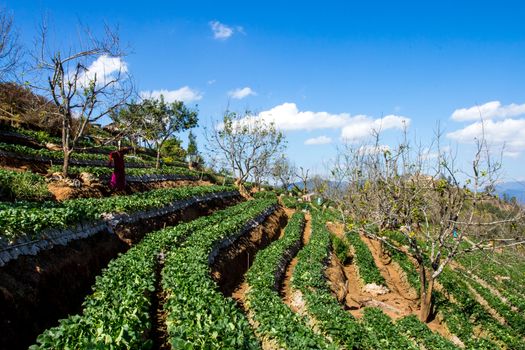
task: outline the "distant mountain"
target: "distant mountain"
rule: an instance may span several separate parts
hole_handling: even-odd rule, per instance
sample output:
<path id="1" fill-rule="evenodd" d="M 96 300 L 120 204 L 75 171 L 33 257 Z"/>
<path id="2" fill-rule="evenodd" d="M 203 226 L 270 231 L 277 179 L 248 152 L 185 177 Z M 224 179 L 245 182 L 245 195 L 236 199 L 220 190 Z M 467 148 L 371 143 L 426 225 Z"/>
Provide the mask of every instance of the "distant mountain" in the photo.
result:
<path id="1" fill-rule="evenodd" d="M 525 182 L 507 182 L 496 185 L 496 193 L 502 198 L 506 197 L 510 200 L 514 196 L 520 204 L 525 205 Z"/>
<path id="2" fill-rule="evenodd" d="M 298 182 L 291 184 L 288 186 L 288 190 L 294 189 L 294 185 L 295 186 L 301 190 L 304 186 L 303 182 Z M 313 191 L 315 186 L 313 180 L 308 180 L 306 185 L 307 189 L 308 193 L 309 192 Z M 346 187 L 346 183 L 340 184 L 336 182 L 332 181 L 328 181 L 328 185 L 332 187 L 336 187 L 338 186 L 343 189 L 345 185 Z"/>

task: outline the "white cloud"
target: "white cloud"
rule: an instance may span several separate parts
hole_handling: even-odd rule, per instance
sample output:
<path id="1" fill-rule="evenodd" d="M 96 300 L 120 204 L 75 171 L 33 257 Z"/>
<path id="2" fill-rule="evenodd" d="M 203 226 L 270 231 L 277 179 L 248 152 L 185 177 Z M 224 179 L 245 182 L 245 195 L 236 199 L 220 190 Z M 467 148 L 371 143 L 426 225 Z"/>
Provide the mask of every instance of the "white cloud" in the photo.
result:
<path id="1" fill-rule="evenodd" d="M 406 126 L 407 128 L 410 124 L 410 119 L 406 117 L 394 115 L 388 115 L 382 118 L 374 119 L 364 115 L 359 115 L 352 118 L 351 122 L 344 126 L 341 133 L 341 137 L 345 140 L 349 141 L 353 141 L 365 138 L 371 136 L 372 130 L 383 131 L 390 129 L 396 129 L 401 130 Z"/>
<path id="2" fill-rule="evenodd" d="M 504 106 L 503 107 L 500 101 L 491 101 L 479 106 L 474 106 L 467 108 L 456 109 L 452 114 L 450 118 L 456 121 L 473 121 L 480 120 L 480 117 L 485 120 L 497 118 L 508 118 L 525 114 L 525 104 L 518 105 L 514 103 Z"/>
<path id="3" fill-rule="evenodd" d="M 503 151 L 503 156 L 511 158 L 517 158 L 519 157 L 521 153 L 516 151 L 505 151 L 504 153 Z"/>
<path id="4" fill-rule="evenodd" d="M 88 87 L 91 82 L 95 82 L 97 86 L 105 85 L 109 83 L 119 75 L 128 71 L 127 63 L 120 58 L 122 57 L 113 57 L 106 55 L 102 55 L 92 62 L 86 70 L 78 78 L 79 84 L 83 87 Z M 68 73 L 71 78 L 73 73 Z"/>
<path id="5" fill-rule="evenodd" d="M 497 146 L 505 144 L 507 156 L 516 157 L 525 149 L 525 119 L 506 119 L 499 121 L 487 120 L 483 123 L 479 122 L 472 123 L 464 128 L 447 134 L 447 137 L 462 143 L 472 143 L 476 138 L 480 139 L 483 135 L 488 143 Z"/>
<path id="6" fill-rule="evenodd" d="M 341 137 L 346 141 L 356 141 L 370 136 L 373 129 L 380 131 L 384 131 L 388 129 L 402 129 L 405 125 L 409 127 L 410 119 L 405 117 L 394 115 L 390 115 L 376 119 L 363 115 L 352 116 L 347 113 L 333 114 L 326 112 L 300 111 L 295 103 L 284 103 L 269 110 L 261 112 L 257 115 L 248 116 L 239 121 L 242 123 L 251 123 L 255 118 L 267 124 L 273 124 L 277 128 L 284 131 L 327 129 L 341 129 Z"/>
<path id="7" fill-rule="evenodd" d="M 221 40 L 225 40 L 231 37 L 235 32 L 236 31 L 241 33 L 244 34 L 244 29 L 241 27 L 233 28 L 215 20 L 216 21 L 210 21 L 209 24 L 212 30 L 215 39 Z"/>
<path id="8" fill-rule="evenodd" d="M 245 87 L 243 88 L 238 88 L 228 93 L 229 96 L 235 99 L 242 99 L 248 96 L 252 95 L 256 95 L 258 94 L 249 87 Z"/>
<path id="9" fill-rule="evenodd" d="M 345 113 L 339 114 L 332 114 L 325 112 L 299 111 L 295 103 L 284 103 L 269 110 L 259 113 L 258 117 L 268 123 L 274 123 L 280 130 L 308 130 L 332 128 L 339 128 L 344 126 L 351 120 L 350 115 Z"/>
<path id="10" fill-rule="evenodd" d="M 165 101 L 168 102 L 181 101 L 187 103 L 197 101 L 202 99 L 202 93 L 187 86 L 185 86 L 176 90 L 168 90 L 164 89 L 151 91 L 142 91 L 140 94 L 141 98 L 152 98 L 159 99 L 161 95 L 163 96 Z"/>
<path id="11" fill-rule="evenodd" d="M 332 142 L 332 139 L 329 137 L 323 135 L 321 136 L 307 139 L 304 143 L 306 145 L 319 145 L 328 144 Z"/>

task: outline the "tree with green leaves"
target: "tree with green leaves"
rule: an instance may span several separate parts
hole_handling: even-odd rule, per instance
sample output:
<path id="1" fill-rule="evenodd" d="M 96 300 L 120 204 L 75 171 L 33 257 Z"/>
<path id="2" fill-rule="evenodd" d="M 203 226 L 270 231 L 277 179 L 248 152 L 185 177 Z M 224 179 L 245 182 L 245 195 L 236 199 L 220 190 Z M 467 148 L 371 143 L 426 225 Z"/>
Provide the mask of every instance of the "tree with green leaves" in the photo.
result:
<path id="1" fill-rule="evenodd" d="M 143 125 L 142 114 L 140 110 L 142 104 L 132 101 L 124 105 L 120 108 L 109 114 L 113 122 L 110 126 L 116 131 L 119 132 L 115 139 L 128 141 L 135 152 L 137 147 L 138 146 L 143 133 Z"/>
<path id="2" fill-rule="evenodd" d="M 198 112 L 189 108 L 181 101 L 175 101 L 171 103 L 166 103 L 162 94 L 160 99 L 144 99 L 137 110 L 142 121 L 142 137 L 148 147 L 156 151 L 156 168 L 160 167 L 161 150 L 165 142 L 171 138 L 177 133 L 197 126 L 198 120 Z"/>
<path id="3" fill-rule="evenodd" d="M 182 161 L 186 158 L 187 152 L 182 146 L 182 142 L 178 137 L 173 136 L 165 141 L 161 148 L 161 155 L 166 158 L 173 160 L 177 160 Z"/>
<path id="4" fill-rule="evenodd" d="M 199 168 L 202 162 L 202 159 L 198 150 L 197 142 L 196 141 L 196 136 L 192 133 L 194 132 L 190 131 L 188 137 L 188 144 L 186 152 L 188 157 L 188 161 L 190 166 L 190 168 Z"/>

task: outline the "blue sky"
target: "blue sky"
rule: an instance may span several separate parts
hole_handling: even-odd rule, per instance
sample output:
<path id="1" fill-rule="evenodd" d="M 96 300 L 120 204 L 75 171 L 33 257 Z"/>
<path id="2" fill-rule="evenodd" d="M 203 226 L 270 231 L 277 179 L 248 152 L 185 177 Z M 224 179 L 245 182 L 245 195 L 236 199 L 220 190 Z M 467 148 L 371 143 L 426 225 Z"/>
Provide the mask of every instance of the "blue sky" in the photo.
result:
<path id="1" fill-rule="evenodd" d="M 87 2 L 18 0 L 3 3 L 13 11 L 24 44 L 31 46 L 37 23 L 46 12 L 57 34 L 73 37 L 79 21 L 96 30 L 103 22 L 119 25 L 122 41 L 131 45 L 130 55 L 124 59 L 136 81 L 138 90 L 146 94 L 161 90 L 173 97 L 184 98 L 189 105 L 197 104 L 202 125 L 219 118 L 227 106 L 239 112 L 248 109 L 275 119 L 287 135 L 289 156 L 298 164 L 322 172 L 323 162 L 334 156 L 342 136 L 352 137 L 355 142 L 363 142 L 363 130 L 371 126 L 384 125 L 384 144 L 393 145 L 401 136 L 398 128 L 402 120 L 408 121 L 411 132 L 424 141 L 431 139 L 433 126 L 439 121 L 447 134 L 446 143 L 458 144 L 463 164 L 467 164 L 471 144 L 479 129 L 479 106 L 486 121 L 487 138 L 495 144 L 507 143 L 504 163 L 506 179 L 524 179 L 522 163 L 525 159 L 525 4 L 521 1 L 285 1 L 169 1 L 91 1 Z"/>

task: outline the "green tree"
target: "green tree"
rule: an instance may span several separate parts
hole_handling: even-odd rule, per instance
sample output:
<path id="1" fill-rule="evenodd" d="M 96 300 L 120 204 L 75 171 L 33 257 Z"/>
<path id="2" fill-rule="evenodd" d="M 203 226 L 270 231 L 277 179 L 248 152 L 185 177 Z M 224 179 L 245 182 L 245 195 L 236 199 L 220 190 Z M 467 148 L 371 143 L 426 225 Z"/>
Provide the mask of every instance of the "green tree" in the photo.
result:
<path id="1" fill-rule="evenodd" d="M 201 165 L 202 159 L 199 153 L 195 135 L 190 130 L 188 137 L 188 141 L 187 154 L 190 167 L 193 167 L 197 168 Z"/>
<path id="2" fill-rule="evenodd" d="M 135 151 L 143 134 L 143 122 L 141 110 L 141 104 L 134 101 L 130 103 L 126 104 L 117 110 L 112 112 L 110 116 L 113 122 L 112 126 L 119 132 L 117 139 L 127 139 Z"/>
<path id="3" fill-rule="evenodd" d="M 178 137 L 172 137 L 167 140 L 163 143 L 161 150 L 161 156 L 175 160 L 184 160 L 187 155 L 186 149 L 185 151 L 181 144 L 182 142 Z"/>
<path id="4" fill-rule="evenodd" d="M 162 94 L 160 99 L 144 99 L 137 111 L 142 122 L 142 135 L 143 139 L 150 149 L 154 149 L 157 155 L 156 164 L 156 168 L 159 168 L 160 164 L 161 150 L 165 142 L 171 138 L 177 133 L 195 127 L 198 122 L 198 112 L 185 106 L 182 101 L 175 101 L 171 103 L 166 103 Z"/>

